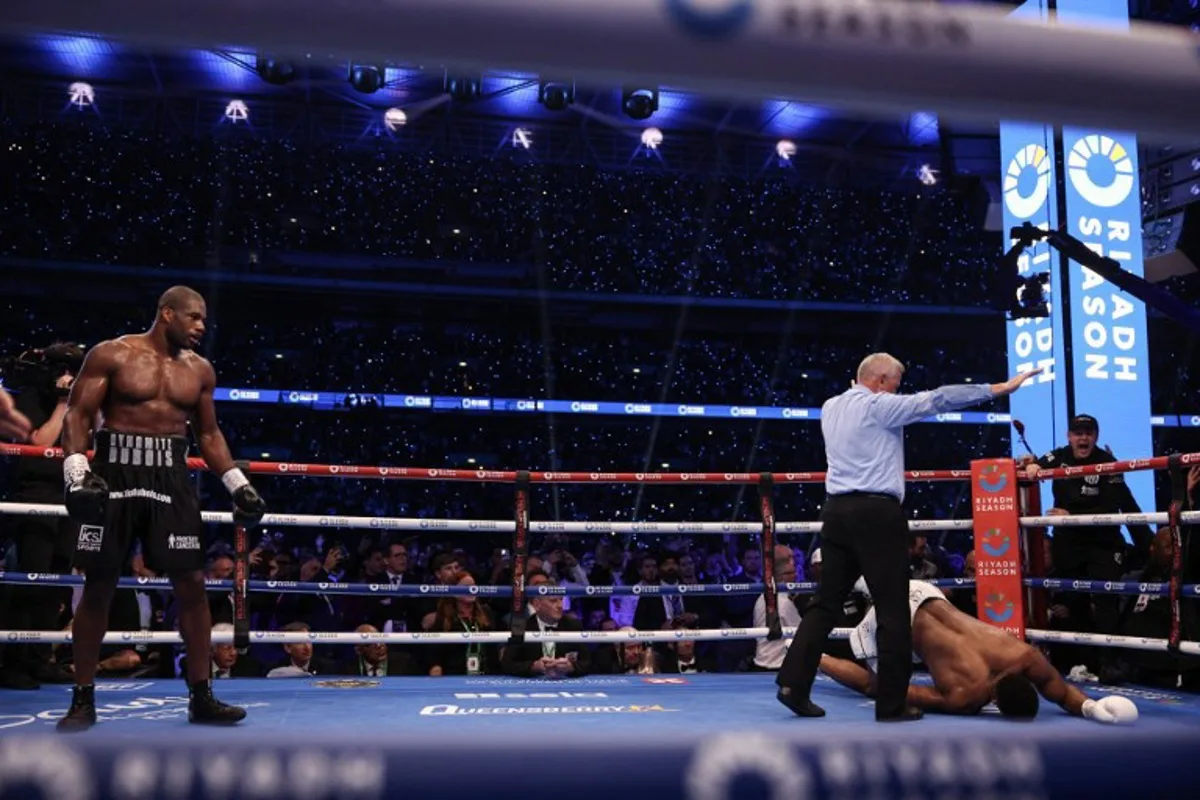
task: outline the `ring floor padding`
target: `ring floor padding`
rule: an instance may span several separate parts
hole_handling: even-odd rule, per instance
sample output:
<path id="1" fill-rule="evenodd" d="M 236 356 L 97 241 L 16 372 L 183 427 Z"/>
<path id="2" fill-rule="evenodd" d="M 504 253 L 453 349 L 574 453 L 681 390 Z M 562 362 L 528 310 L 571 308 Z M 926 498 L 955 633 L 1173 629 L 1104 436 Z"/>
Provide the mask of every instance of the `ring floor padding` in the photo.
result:
<path id="1" fill-rule="evenodd" d="M 70 687 L 46 687 L 34 692 L 0 691 L 0 797 L 107 798 L 362 797 L 527 797 L 539 787 L 570 787 L 571 798 L 613 798 L 618 791 L 659 798 L 792 797 L 1078 797 L 1193 789 L 1200 784 L 1200 697 L 1168 690 L 1082 686 L 1092 697 L 1119 692 L 1137 702 L 1141 718 L 1131 726 L 1112 727 L 1072 717 L 1044 702 L 1035 722 L 1013 723 L 992 712 L 973 717 L 928 716 L 920 722 L 889 726 L 874 723 L 872 702 L 822 678 L 813 697 L 829 711 L 826 719 L 800 720 L 776 702 L 773 674 L 676 676 L 604 676 L 556 681 L 501 678 L 331 678 L 217 681 L 219 699 L 249 707 L 249 718 L 235 728 L 204 728 L 186 722 L 186 690 L 182 680 L 104 681 L 96 687 L 101 723 L 82 735 L 58 736 L 52 727 L 69 705 Z"/>

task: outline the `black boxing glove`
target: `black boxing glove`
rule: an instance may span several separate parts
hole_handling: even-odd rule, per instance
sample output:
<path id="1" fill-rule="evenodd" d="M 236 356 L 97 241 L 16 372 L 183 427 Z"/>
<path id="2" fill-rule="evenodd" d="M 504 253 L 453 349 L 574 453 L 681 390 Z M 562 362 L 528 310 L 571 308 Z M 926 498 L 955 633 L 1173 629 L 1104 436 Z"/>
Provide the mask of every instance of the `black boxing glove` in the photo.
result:
<path id="1" fill-rule="evenodd" d="M 70 519 L 85 525 L 104 525 L 109 491 L 106 481 L 90 470 L 86 455 L 82 454 L 68 456 L 64 463 L 65 503 Z"/>
<path id="2" fill-rule="evenodd" d="M 247 527 L 253 527 L 258 525 L 265 514 L 267 509 L 265 501 L 251 485 L 247 484 L 236 490 L 233 496 L 234 504 L 233 514 L 235 523 Z"/>
<path id="3" fill-rule="evenodd" d="M 258 525 L 265 514 L 267 509 L 265 502 L 259 493 L 252 487 L 242 471 L 235 467 L 222 475 L 222 481 L 232 496 L 234 505 L 233 516 L 235 524 L 250 528 Z"/>

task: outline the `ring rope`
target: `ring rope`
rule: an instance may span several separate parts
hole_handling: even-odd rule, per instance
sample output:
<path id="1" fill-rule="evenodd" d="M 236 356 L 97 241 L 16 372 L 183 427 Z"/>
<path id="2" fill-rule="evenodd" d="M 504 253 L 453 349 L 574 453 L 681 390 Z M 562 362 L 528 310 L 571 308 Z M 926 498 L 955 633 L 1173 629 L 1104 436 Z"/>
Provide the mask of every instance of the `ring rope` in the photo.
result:
<path id="1" fill-rule="evenodd" d="M 1125 513 L 1103 514 L 1040 516 L 1021 516 L 1020 523 L 1028 527 L 1061 527 L 1106 526 L 1149 524 L 1167 525 L 1169 521 L 1169 512 L 1153 512 L 1130 514 Z M 1200 511 L 1191 511 L 1180 514 L 1182 523 L 1200 523 Z"/>
<path id="2" fill-rule="evenodd" d="M 490 483 L 516 483 L 518 471 L 475 470 L 349 465 L 328 465 L 282 462 L 250 461 L 241 467 L 245 473 L 310 477 L 379 478 L 401 480 L 442 480 Z M 531 483 L 574 483 L 597 484 L 643 483 L 698 484 L 758 484 L 762 473 L 662 473 L 529 471 Z M 1034 480 L 1021 476 L 1022 481 L 1045 480 L 1085 475 L 1121 473 L 1169 468 L 1171 457 L 1154 457 L 1083 466 L 1041 470 Z M 8 456 L 62 459 L 62 449 L 15 444 L 0 444 L 0 456 Z M 907 471 L 904 478 L 911 481 L 935 481 L 968 480 L 972 477 L 969 469 Z M 772 483 L 800 484 L 825 482 L 825 472 L 800 472 L 771 473 Z M 1179 455 L 1179 464 L 1200 464 L 1200 453 Z M 201 458 L 188 458 L 188 469 L 209 470 Z"/>
<path id="3" fill-rule="evenodd" d="M 402 597 L 459 596 L 510 597 L 513 587 L 480 585 L 467 587 L 432 584 L 408 584 L 394 587 L 386 583 L 302 582 L 297 581 L 251 580 L 247 582 L 247 591 L 277 594 L 322 594 L 334 596 L 379 596 Z M 647 596 L 711 596 L 756 595 L 765 592 L 765 583 L 735 583 L 651 586 L 539 586 L 526 588 L 527 596 L 560 596 L 580 598 Z M 1163 596 L 1169 595 L 1170 584 L 1166 582 L 1141 583 L 1130 581 L 1111 581 L 1060 579 L 1023 578 L 1025 587 L 1060 591 L 1099 594 Z M 0 571 L 0 585 L 41 585 L 67 587 L 83 586 L 84 576 L 13 571 Z M 118 589 L 172 589 L 171 579 L 164 577 L 124 577 L 119 579 Z M 976 580 L 965 578 L 943 578 L 922 581 L 941 588 L 953 589 L 975 589 Z M 777 590 L 790 594 L 814 594 L 819 586 L 814 582 L 777 583 Z M 234 581 L 226 579 L 205 579 L 206 590 L 234 590 Z M 1200 583 L 1181 586 L 1183 597 L 1200 597 Z"/>
<path id="4" fill-rule="evenodd" d="M 282 462 L 248 461 L 241 467 L 246 473 L 300 477 L 379 478 L 398 480 L 441 480 L 489 483 L 516 483 L 519 472 L 503 470 L 478 470 L 350 465 L 328 465 Z M 599 472 L 529 471 L 530 483 L 562 484 L 567 483 L 600 484 L 641 483 L 696 484 L 759 484 L 762 473 L 723 473 Z M 64 456 L 60 448 L 45 448 L 32 445 L 0 444 L 0 456 L 9 456 L 60 459 Z M 909 471 L 904 474 L 908 480 L 934 481 L 967 480 L 972 476 L 969 469 Z M 771 473 L 773 482 L 791 484 L 824 483 L 825 472 Z M 207 471 L 208 467 L 202 459 L 193 457 L 187 460 L 188 469 Z"/>
<path id="5" fill-rule="evenodd" d="M 257 631 L 250 634 L 252 642 L 266 644 L 288 644 L 319 643 L 330 645 L 478 643 L 506 645 L 512 637 L 508 631 L 483 632 L 359 633 Z M 767 638 L 769 631 L 763 628 L 694 629 L 637 631 L 526 632 L 525 637 L 532 641 L 551 641 L 563 643 L 709 641 L 755 639 Z M 1037 642 L 1057 642 L 1152 651 L 1168 651 L 1168 640 L 1162 639 L 1027 629 L 1027 639 Z M 183 644 L 182 635 L 173 631 L 110 632 L 104 636 L 104 644 L 151 644 L 174 645 Z M 73 637 L 70 631 L 0 631 L 0 641 L 8 642 L 65 644 L 72 642 Z M 235 636 L 230 632 L 212 632 L 212 644 L 232 644 Z M 1200 642 L 1181 642 L 1179 653 L 1200 655 Z M 836 628 L 830 636 L 835 639 L 848 639 L 852 628 Z M 784 638 L 792 638 L 797 629 L 784 627 Z"/>
<path id="6" fill-rule="evenodd" d="M 405 531 L 488 532 L 514 532 L 516 522 L 505 520 L 478 520 L 316 515 L 267 514 L 261 521 L 262 526 L 400 530 Z M 536 533 L 624 533 L 761 534 L 762 524 L 749 522 L 629 522 L 610 521 L 577 522 L 532 521 L 529 529 Z M 1042 516 L 1026 516 L 1019 518 L 1023 525 L 1034 527 L 1110 526 L 1128 524 L 1168 524 L 1168 512 L 1149 513 Z M 35 516 L 67 517 L 65 506 L 50 504 L 16 503 L 0 503 L 0 514 Z M 973 528 L 973 519 L 959 520 L 908 520 L 909 529 L 914 531 L 969 530 Z M 816 533 L 821 531 L 821 522 L 776 522 L 777 533 Z M 205 523 L 232 524 L 232 512 L 204 511 L 202 517 Z M 1200 523 L 1200 510 L 1180 514 L 1181 521 L 1186 524 Z"/>
<path id="7" fill-rule="evenodd" d="M 411 597 L 451 596 L 509 597 L 512 593 L 512 586 L 449 586 L 437 584 L 414 584 L 395 586 L 385 583 L 359 583 L 251 580 L 246 583 L 249 591 L 278 594 L 322 594 L 333 595 Z M 763 583 L 727 582 L 719 584 L 640 586 L 536 586 L 525 589 L 527 596 L 605 597 L 645 596 L 746 595 L 760 594 L 766 589 Z M 86 582 L 84 576 L 43 573 L 26 573 L 18 571 L 0 571 L 0 584 L 20 585 L 81 586 Z M 118 588 L 129 589 L 172 588 L 171 579 L 166 577 L 124 577 L 119 579 Z M 813 582 L 782 582 L 776 585 L 785 593 L 814 594 L 819 584 Z M 949 578 L 927 581 L 934 585 L 947 588 L 971 588 L 974 580 Z M 205 579 L 205 589 L 233 591 L 234 581 L 226 579 Z"/>

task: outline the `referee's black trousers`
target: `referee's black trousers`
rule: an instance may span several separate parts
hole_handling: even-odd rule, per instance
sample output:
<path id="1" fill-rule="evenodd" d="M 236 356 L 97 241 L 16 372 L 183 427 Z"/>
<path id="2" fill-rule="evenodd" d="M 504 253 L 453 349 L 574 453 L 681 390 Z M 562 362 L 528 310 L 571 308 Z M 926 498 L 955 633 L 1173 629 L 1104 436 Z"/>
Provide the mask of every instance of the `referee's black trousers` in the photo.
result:
<path id="1" fill-rule="evenodd" d="M 876 705 L 876 719 L 903 715 L 912 668 L 911 621 L 908 596 L 909 566 L 909 530 L 899 501 L 884 495 L 854 493 L 829 497 L 821 513 L 822 573 L 814 604 L 805 612 L 776 681 L 802 699 L 809 697 L 829 635 L 841 615 L 843 605 L 858 578 L 863 575 L 873 599 L 877 620 L 878 675 Z"/>

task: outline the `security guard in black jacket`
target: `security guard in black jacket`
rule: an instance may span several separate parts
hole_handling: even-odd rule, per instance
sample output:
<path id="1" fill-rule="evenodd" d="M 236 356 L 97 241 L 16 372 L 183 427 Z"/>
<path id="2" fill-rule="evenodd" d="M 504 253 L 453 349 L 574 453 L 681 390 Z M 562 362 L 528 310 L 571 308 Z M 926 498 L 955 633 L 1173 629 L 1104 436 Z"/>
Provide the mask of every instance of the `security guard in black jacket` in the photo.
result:
<path id="1" fill-rule="evenodd" d="M 1146 563 L 1154 535 L 1148 525 L 1127 525 L 1134 544 L 1128 552 L 1119 526 L 1056 527 L 1053 531 L 1051 558 L 1055 574 L 1061 577 L 1119 582 L 1124 574 Z M 1048 516 L 1085 514 L 1142 513 L 1121 473 L 1056 479 L 1052 483 L 1054 507 L 1045 512 Z M 1097 448 L 1098 421 L 1090 415 L 1080 414 L 1070 421 L 1067 446 L 1052 451 L 1026 466 L 1026 475 L 1033 476 L 1043 469 L 1111 463 L 1118 460 L 1107 450 Z M 1115 633 L 1119 621 L 1120 597 L 1115 595 L 1091 594 L 1067 594 L 1068 605 L 1073 619 L 1072 628 L 1086 631 L 1088 620 L 1096 633 Z"/>

